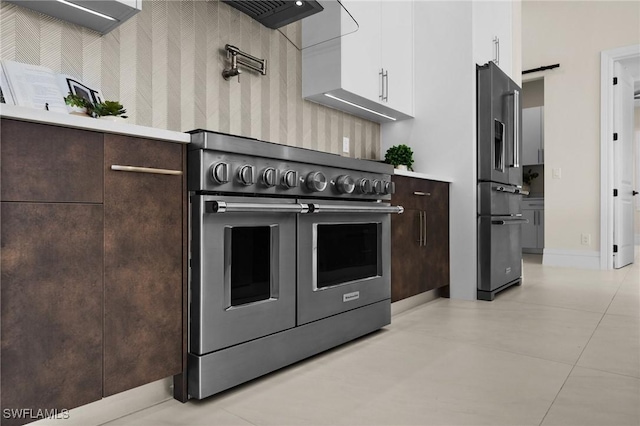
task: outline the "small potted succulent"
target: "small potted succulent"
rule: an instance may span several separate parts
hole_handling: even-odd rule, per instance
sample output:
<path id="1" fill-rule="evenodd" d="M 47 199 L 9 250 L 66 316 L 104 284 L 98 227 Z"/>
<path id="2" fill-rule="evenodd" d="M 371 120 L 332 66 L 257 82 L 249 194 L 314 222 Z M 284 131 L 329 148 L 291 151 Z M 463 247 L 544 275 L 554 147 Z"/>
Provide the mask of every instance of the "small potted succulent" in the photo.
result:
<path id="1" fill-rule="evenodd" d="M 68 107 L 69 112 L 70 114 L 87 116 L 85 115 L 91 115 L 90 112 L 93 106 L 91 102 L 88 101 L 84 98 L 75 94 L 69 93 L 64 99 L 65 103 Z"/>
<path id="2" fill-rule="evenodd" d="M 96 117 L 112 121 L 119 121 L 128 118 L 126 115 L 126 111 L 123 106 L 117 101 L 107 101 L 96 103 L 93 107 L 93 112 Z"/>
<path id="3" fill-rule="evenodd" d="M 391 146 L 387 151 L 385 155 L 385 162 L 391 164 L 396 168 L 402 170 L 413 170 L 412 167 L 414 161 L 413 158 L 413 153 L 410 147 L 406 145 L 402 144 L 401 145 Z"/>

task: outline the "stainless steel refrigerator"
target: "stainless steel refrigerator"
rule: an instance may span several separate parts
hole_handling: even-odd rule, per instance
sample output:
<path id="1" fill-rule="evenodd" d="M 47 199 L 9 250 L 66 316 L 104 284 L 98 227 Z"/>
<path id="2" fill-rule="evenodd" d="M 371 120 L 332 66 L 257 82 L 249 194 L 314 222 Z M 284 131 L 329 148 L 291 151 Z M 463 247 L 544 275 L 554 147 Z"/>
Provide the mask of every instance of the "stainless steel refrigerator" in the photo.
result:
<path id="1" fill-rule="evenodd" d="M 522 216 L 521 204 L 522 190 L 522 168 L 520 162 L 522 149 L 521 126 L 520 87 L 492 62 L 477 67 L 477 168 L 478 172 L 477 205 L 477 239 L 478 259 L 477 298 L 481 300 L 493 300 L 497 293 L 513 285 L 520 285 L 522 270 L 522 237 L 521 224 L 527 222 Z"/>

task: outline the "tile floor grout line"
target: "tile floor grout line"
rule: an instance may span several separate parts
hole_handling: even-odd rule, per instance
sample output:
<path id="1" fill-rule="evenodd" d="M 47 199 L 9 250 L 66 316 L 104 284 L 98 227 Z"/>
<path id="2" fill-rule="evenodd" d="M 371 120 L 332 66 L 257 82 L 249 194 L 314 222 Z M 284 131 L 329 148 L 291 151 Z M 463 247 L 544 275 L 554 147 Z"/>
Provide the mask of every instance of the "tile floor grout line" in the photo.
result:
<path id="1" fill-rule="evenodd" d="M 615 295 L 615 293 L 606 308 L 602 316 L 582 350 L 577 358 L 575 363 L 572 367 L 570 371 L 556 395 L 553 400 L 538 426 L 542 426 L 551 409 L 555 403 L 558 397 L 564 388 L 569 378 L 573 372 L 584 352 L 595 334 L 611 304 Z"/>
<path id="2" fill-rule="evenodd" d="M 254 426 L 258 426 L 256 423 L 252 422 L 240 415 L 232 412 L 230 411 L 225 407 L 220 407 L 221 410 L 248 423 L 249 424 Z"/>

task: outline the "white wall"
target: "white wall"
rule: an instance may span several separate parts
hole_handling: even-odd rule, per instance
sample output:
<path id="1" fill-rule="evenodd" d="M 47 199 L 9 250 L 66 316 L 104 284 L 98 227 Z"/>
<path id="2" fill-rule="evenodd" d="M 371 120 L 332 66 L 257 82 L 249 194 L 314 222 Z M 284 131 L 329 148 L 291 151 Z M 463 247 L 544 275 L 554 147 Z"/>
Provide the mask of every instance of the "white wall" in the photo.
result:
<path id="1" fill-rule="evenodd" d="M 557 2 L 537 1 L 524 1 L 522 5 L 522 64 L 524 69 L 559 63 L 560 68 L 527 76 L 531 78 L 544 75 L 545 81 L 545 194 L 545 263 L 547 263 L 547 251 L 589 257 L 595 260 L 592 256 L 599 251 L 600 241 L 600 51 L 640 43 L 640 2 L 596 1 Z M 581 233 L 591 234 L 591 245 L 581 245 Z M 554 168 L 561 168 L 561 179 L 552 178 Z"/>
<path id="2" fill-rule="evenodd" d="M 414 151 L 414 170 L 452 178 L 450 204 L 451 298 L 476 300 L 476 177 L 475 136 L 475 66 L 472 61 L 472 7 L 470 2 L 429 2 L 417 1 L 415 5 L 415 119 L 381 125 L 381 154 L 394 144 L 409 143 Z"/>
<path id="3" fill-rule="evenodd" d="M 640 191 L 640 107 L 635 107 L 634 122 L 634 160 L 635 158 L 634 188 L 636 191 Z M 640 244 L 640 199 L 638 199 L 640 195 L 636 195 L 635 206 L 635 226 L 636 244 Z"/>

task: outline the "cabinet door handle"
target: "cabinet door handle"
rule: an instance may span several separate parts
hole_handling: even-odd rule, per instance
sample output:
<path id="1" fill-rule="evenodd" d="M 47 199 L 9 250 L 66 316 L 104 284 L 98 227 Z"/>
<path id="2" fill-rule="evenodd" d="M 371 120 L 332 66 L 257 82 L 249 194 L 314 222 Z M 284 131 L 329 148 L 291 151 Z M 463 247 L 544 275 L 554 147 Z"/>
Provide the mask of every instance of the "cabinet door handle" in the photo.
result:
<path id="1" fill-rule="evenodd" d="M 423 244 L 425 248 L 427 245 L 427 213 L 425 210 L 424 215 L 424 219 L 423 224 L 424 222 L 423 235 Z"/>
<path id="2" fill-rule="evenodd" d="M 385 71 L 383 75 L 384 83 L 384 95 L 383 100 L 384 102 L 388 102 L 389 86 L 388 70 L 386 71 Z"/>
<path id="3" fill-rule="evenodd" d="M 493 40 L 494 48 L 494 58 L 493 62 L 497 65 L 499 65 L 500 57 L 499 59 L 499 55 L 500 45 L 499 47 L 500 42 L 498 37 L 496 36 L 495 35 Z"/>
<path id="4" fill-rule="evenodd" d="M 419 246 L 422 246 L 422 236 L 423 220 L 422 211 L 419 211 L 419 236 L 418 240 Z"/>
<path id="5" fill-rule="evenodd" d="M 420 191 L 415 191 L 413 194 L 417 196 L 430 196 L 431 194 L 432 193 L 427 193 Z"/>
<path id="6" fill-rule="evenodd" d="M 384 70 L 385 69 L 381 68 L 379 73 L 380 81 L 379 99 L 382 101 L 384 100 Z"/>
<path id="7" fill-rule="evenodd" d="M 142 173 L 168 175 L 180 176 L 183 175 L 183 172 L 179 170 L 162 169 L 156 168 L 151 168 L 134 166 L 112 165 L 110 170 L 116 171 L 120 171 Z"/>

